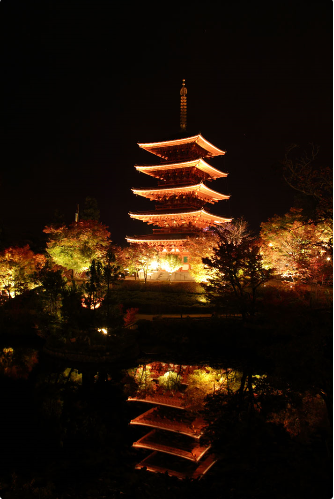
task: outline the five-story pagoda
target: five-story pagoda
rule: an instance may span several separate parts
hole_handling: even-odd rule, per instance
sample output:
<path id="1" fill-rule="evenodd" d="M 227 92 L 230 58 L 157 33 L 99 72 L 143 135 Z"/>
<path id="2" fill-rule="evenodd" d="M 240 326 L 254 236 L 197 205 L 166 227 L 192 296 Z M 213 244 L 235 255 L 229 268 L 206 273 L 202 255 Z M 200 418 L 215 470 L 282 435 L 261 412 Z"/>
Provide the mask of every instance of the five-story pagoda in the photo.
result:
<path id="1" fill-rule="evenodd" d="M 189 254 L 186 247 L 186 240 L 211 226 L 228 222 L 232 220 L 215 215 L 207 208 L 207 204 L 211 204 L 231 197 L 212 190 L 205 183 L 228 175 L 209 165 L 205 159 L 226 154 L 198 134 L 190 137 L 186 132 L 187 90 L 183 79 L 181 93 L 181 138 L 166 141 L 150 143 L 137 143 L 140 147 L 160 158 L 160 162 L 149 166 L 135 166 L 138 171 L 149 175 L 157 179 L 159 185 L 154 188 L 132 188 L 134 194 L 143 196 L 155 202 L 155 209 L 151 211 L 129 213 L 130 217 L 154 225 L 153 234 L 126 238 L 129 243 L 142 244 L 148 244 L 156 248 L 159 252 L 179 254 L 183 264 L 182 269 L 189 270 Z"/>

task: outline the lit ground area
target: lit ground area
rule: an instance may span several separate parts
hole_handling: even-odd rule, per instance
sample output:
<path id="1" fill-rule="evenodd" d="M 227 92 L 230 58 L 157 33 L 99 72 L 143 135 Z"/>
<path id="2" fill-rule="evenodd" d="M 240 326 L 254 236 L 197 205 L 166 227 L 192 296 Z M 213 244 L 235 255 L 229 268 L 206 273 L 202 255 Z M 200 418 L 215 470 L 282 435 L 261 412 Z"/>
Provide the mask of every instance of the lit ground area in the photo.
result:
<path id="1" fill-rule="evenodd" d="M 126 279 L 113 286 L 113 299 L 115 303 L 119 303 L 123 305 L 124 309 L 131 308 L 138 308 L 138 314 L 152 314 L 156 315 L 174 313 L 178 314 L 183 313 L 210 313 L 211 308 L 204 293 L 204 289 L 196 282 L 184 280 L 148 280 L 146 283 L 142 280 Z"/>
<path id="2" fill-rule="evenodd" d="M 164 282 L 162 281 L 179 282 L 184 282 L 188 281 L 190 282 L 194 282 L 194 279 L 189 271 L 181 271 L 175 272 L 171 274 L 165 271 L 156 271 L 149 274 L 147 278 L 148 281 L 157 281 Z M 144 276 L 142 272 L 139 272 L 139 279 L 144 280 Z M 134 280 L 134 277 L 127 277 L 126 280 Z"/>

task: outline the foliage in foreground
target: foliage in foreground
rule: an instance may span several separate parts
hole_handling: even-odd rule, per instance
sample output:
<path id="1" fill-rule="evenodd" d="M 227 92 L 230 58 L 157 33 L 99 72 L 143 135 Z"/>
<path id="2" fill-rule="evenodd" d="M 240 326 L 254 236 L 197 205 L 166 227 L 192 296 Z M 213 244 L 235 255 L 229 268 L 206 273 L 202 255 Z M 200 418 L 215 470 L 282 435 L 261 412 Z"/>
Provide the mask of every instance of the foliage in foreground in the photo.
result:
<path id="1" fill-rule="evenodd" d="M 203 259 L 204 264 L 210 269 L 206 290 L 210 300 L 217 303 L 221 303 L 227 295 L 232 293 L 236 300 L 236 304 L 244 320 L 248 317 L 255 314 L 257 295 L 257 289 L 271 278 L 271 270 L 264 267 L 259 243 L 251 236 L 247 230 L 247 225 L 242 219 L 233 224 L 226 224 L 215 229 L 218 237 L 218 245 L 213 252 L 213 257 Z"/>

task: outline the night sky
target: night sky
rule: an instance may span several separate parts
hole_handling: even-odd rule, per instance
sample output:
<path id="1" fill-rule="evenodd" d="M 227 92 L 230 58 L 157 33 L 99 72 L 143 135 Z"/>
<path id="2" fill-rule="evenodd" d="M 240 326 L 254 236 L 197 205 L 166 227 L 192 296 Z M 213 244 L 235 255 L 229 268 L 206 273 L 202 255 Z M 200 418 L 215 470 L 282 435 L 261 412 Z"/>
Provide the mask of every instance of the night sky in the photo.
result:
<path id="1" fill-rule="evenodd" d="M 153 178 L 135 171 L 134 164 L 154 163 L 156 157 L 138 148 L 137 143 L 164 140 L 179 131 L 179 91 L 184 77 L 188 91 L 188 128 L 190 136 L 199 132 L 217 147 L 227 151 L 226 155 L 208 162 L 230 175 L 211 183 L 209 187 L 231 196 L 230 201 L 222 201 L 211 208 L 218 215 L 237 218 L 243 216 L 255 230 L 272 215 L 285 213 L 293 203 L 294 194 L 284 181 L 279 165 L 287 146 L 294 142 L 304 147 L 311 142 L 320 145 L 321 162 L 328 165 L 332 160 L 332 2 L 268 2 L 264 4 L 249 2 L 190 3 L 123 3 L 88 1 L 66 3 L 48 0 L 44 2 L 1 0 L 0 11 L 4 28 L 3 45 L 3 141 L 0 180 L 1 209 L 0 224 L 8 241 L 33 241 L 53 219 L 55 210 L 63 213 L 66 222 L 73 222 L 77 203 L 82 207 L 86 196 L 96 197 L 101 211 L 101 221 L 110 227 L 112 241 L 122 245 L 126 235 L 151 233 L 151 226 L 130 219 L 128 212 L 153 208 L 154 204 L 131 193 L 131 188 L 157 185 Z"/>

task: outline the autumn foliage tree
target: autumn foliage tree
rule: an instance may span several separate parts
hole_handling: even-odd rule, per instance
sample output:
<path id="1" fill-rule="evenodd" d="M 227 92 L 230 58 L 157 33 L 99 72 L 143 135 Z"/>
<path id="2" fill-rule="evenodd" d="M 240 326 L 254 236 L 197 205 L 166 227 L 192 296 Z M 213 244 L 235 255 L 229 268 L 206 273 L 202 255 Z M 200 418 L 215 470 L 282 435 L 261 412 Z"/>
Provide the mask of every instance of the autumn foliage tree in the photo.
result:
<path id="1" fill-rule="evenodd" d="M 182 261 L 179 255 L 171 253 L 166 255 L 160 259 L 160 267 L 165 270 L 170 274 L 171 274 L 179 270 L 182 265 Z"/>
<path id="2" fill-rule="evenodd" d="M 301 209 L 291 208 L 289 212 L 282 216 L 276 216 L 261 224 L 261 239 L 262 241 L 261 252 L 265 266 L 274 268 L 277 274 L 283 277 L 290 277 L 295 280 L 304 282 L 316 280 L 321 281 L 328 280 L 332 272 L 332 227 L 329 221 L 319 221 L 316 223 L 311 220 L 305 221 L 303 214 Z"/>
<path id="3" fill-rule="evenodd" d="M 215 301 L 222 302 L 231 292 L 234 297 L 236 305 L 244 320 L 250 316 L 254 315 L 258 288 L 271 278 L 271 271 L 263 266 L 262 256 L 260 252 L 260 244 L 248 233 L 246 221 L 240 220 L 234 223 L 224 225 L 215 229 L 218 237 L 218 244 L 212 257 L 203 259 L 204 264 L 207 266 L 209 272 L 208 282 L 206 286 L 206 291 L 211 301 Z"/>
<path id="4" fill-rule="evenodd" d="M 186 245 L 186 249 L 190 252 L 191 256 L 191 267 L 190 271 L 192 276 L 196 282 L 200 283 L 206 280 L 207 275 L 207 271 L 205 267 L 203 262 L 203 258 L 211 258 L 214 253 L 214 248 L 217 247 L 218 241 L 218 237 L 216 232 L 212 231 L 208 231 L 199 233 L 188 239 Z"/>
<path id="5" fill-rule="evenodd" d="M 86 220 L 73 223 L 69 226 L 64 225 L 60 227 L 51 226 L 45 227 L 44 232 L 50 236 L 47 242 L 47 252 L 56 264 L 71 272 L 73 277 L 78 277 L 88 270 L 93 260 L 103 260 L 105 257 L 111 242 L 110 239 L 110 233 L 105 225 L 94 220 Z"/>
<path id="6" fill-rule="evenodd" d="M 159 257 L 158 252 L 155 248 L 147 244 L 135 244 L 123 249 L 122 255 L 122 259 L 123 267 L 128 270 L 130 274 L 135 274 L 135 277 L 137 277 L 139 272 L 143 272 L 144 280 L 146 284 L 149 271 L 153 269 Z"/>
<path id="7" fill-rule="evenodd" d="M 9 297 L 13 297 L 27 290 L 32 289 L 37 286 L 36 274 L 45 264 L 46 258 L 40 254 L 36 254 L 30 249 L 29 245 L 22 247 L 11 247 L 6 249 L 0 253 L 0 291 Z"/>

